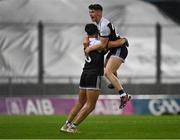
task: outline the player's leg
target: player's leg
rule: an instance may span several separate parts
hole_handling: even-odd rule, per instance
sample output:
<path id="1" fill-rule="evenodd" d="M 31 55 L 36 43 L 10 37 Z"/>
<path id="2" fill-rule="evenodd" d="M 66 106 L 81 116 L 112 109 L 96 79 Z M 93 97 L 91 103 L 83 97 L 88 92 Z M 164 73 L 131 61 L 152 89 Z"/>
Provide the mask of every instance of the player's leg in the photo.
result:
<path id="1" fill-rule="evenodd" d="M 105 75 L 108 80 L 113 84 L 117 91 L 119 91 L 123 89 L 123 88 L 119 80 L 114 74 L 119 68 L 123 62 L 120 58 L 116 57 L 110 57 L 106 65 L 105 70 Z"/>
<path id="2" fill-rule="evenodd" d="M 114 74 L 116 72 L 123 62 L 120 58 L 116 57 L 110 57 L 110 58 L 106 66 L 105 72 L 105 76 L 109 79 L 118 92 L 119 92 L 120 96 L 120 104 L 119 108 L 122 109 L 127 103 L 131 98 L 132 97 L 128 95 L 124 90 L 119 80 Z"/>
<path id="3" fill-rule="evenodd" d="M 72 125 L 67 130 L 67 132 L 74 133 L 78 132 L 77 131 L 77 126 L 91 113 L 94 109 L 96 105 L 97 99 L 98 101 L 99 94 L 99 90 L 87 90 L 86 94 L 87 96 L 87 100 L 86 104 L 78 113 Z"/>
<path id="4" fill-rule="evenodd" d="M 106 58 L 105 61 L 104 67 L 107 65 L 109 59 L 112 54 L 110 53 L 109 53 Z M 114 85 L 111 83 L 109 83 L 108 86 L 108 88 L 113 89 L 114 89 Z M 119 77 L 117 75 L 117 71 L 113 73 L 115 74 L 114 75 L 117 77 Z M 104 68 L 104 72 L 105 70 L 105 68 Z"/>
<path id="5" fill-rule="evenodd" d="M 75 117 L 77 114 L 79 112 L 86 102 L 87 99 L 86 94 L 86 90 L 84 89 L 80 89 L 78 102 L 77 102 L 73 108 L 71 110 L 68 116 L 68 121 L 71 122 L 72 122 Z"/>
<path id="6" fill-rule="evenodd" d="M 72 122 L 75 117 L 77 114 L 79 112 L 86 102 L 87 99 L 86 94 L 86 72 L 83 71 L 80 78 L 80 84 L 79 86 L 80 88 L 78 101 L 75 105 L 71 110 L 68 116 L 68 120 L 66 121 L 71 122 Z"/>
<path id="7" fill-rule="evenodd" d="M 111 83 L 109 84 L 108 85 L 109 90 L 110 89 L 114 89 L 115 88 L 113 84 Z M 114 72 L 114 75 L 118 78 L 117 72 L 118 71 Z"/>
<path id="8" fill-rule="evenodd" d="M 61 131 L 65 131 L 65 133 L 70 126 L 71 126 L 72 122 L 78 113 L 82 108 L 86 102 L 87 98 L 86 97 L 86 90 L 80 89 L 78 102 L 74 105 L 69 114 L 67 120 L 63 126 L 62 125 Z"/>
<path id="9" fill-rule="evenodd" d="M 94 109 L 96 105 L 97 99 L 98 101 L 99 94 L 99 90 L 87 90 L 87 99 L 86 106 L 83 108 L 82 109 L 78 114 L 75 120 L 74 119 L 74 124 L 78 125 L 91 113 Z"/>
<path id="10" fill-rule="evenodd" d="M 105 72 L 105 76 L 110 80 L 113 85 L 119 93 L 121 98 L 120 107 L 121 108 L 122 108 L 126 105 L 129 100 L 130 100 L 131 96 L 130 96 L 125 92 L 124 91 L 122 86 L 119 80 L 114 74 L 120 67 L 125 60 L 127 56 L 128 52 L 128 51 L 127 47 L 123 46 L 119 48 L 118 48 L 115 50 L 111 51 L 111 55 L 106 66 Z"/>
<path id="11" fill-rule="evenodd" d="M 110 57 L 110 58 L 106 66 L 105 71 L 105 75 L 113 85 L 119 93 L 120 95 L 120 104 L 119 108 L 122 109 L 127 103 L 131 98 L 132 97 L 128 95 L 124 90 L 119 80 L 114 74 L 116 72 L 123 62 L 120 58 L 116 57 Z"/>
<path id="12" fill-rule="evenodd" d="M 86 101 L 86 105 L 80 110 L 76 116 L 76 117 L 73 122 L 73 123 L 69 129 L 68 128 L 68 132 L 75 133 L 77 131 L 77 127 L 89 114 L 94 109 L 99 96 L 100 89 L 101 85 L 101 76 L 100 76 L 93 72 L 94 73 L 87 73 L 86 76 L 86 96 L 87 100 Z"/>

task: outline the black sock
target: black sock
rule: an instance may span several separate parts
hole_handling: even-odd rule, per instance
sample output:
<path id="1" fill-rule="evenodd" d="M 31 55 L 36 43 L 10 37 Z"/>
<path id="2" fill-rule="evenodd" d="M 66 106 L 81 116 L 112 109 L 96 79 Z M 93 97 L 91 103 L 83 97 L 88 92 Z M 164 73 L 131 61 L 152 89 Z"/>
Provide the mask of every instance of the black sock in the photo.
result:
<path id="1" fill-rule="evenodd" d="M 119 91 L 119 95 L 123 94 L 124 93 L 125 93 L 123 89 Z"/>
<path id="2" fill-rule="evenodd" d="M 72 127 L 75 128 L 77 127 L 77 124 L 73 123 L 72 122 Z"/>
<path id="3" fill-rule="evenodd" d="M 72 122 L 68 120 L 67 119 L 66 124 L 67 124 Z"/>

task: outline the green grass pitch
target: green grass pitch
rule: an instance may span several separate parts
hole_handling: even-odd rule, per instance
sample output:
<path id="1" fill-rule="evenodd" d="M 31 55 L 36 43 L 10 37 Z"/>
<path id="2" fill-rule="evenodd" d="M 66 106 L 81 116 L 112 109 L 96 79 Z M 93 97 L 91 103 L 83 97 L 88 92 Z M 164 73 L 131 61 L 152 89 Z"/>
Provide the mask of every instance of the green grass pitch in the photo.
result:
<path id="1" fill-rule="evenodd" d="M 79 127 L 80 134 L 73 134 L 63 133 L 59 131 L 61 127 L 66 119 L 66 116 L 0 116 L 0 139 L 7 139 L 11 138 L 16 139 L 63 139 L 110 139 L 153 139 L 180 139 L 180 116 L 112 116 L 89 116 Z"/>

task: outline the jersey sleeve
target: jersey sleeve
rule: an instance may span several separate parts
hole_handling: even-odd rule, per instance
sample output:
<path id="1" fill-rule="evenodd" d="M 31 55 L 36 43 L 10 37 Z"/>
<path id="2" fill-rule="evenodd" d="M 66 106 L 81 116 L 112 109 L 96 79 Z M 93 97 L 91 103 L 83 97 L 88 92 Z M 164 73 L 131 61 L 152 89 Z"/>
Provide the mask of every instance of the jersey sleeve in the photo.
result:
<path id="1" fill-rule="evenodd" d="M 91 46 L 95 45 L 101 44 L 101 41 L 97 40 L 93 40 L 95 41 L 91 41 L 89 45 L 89 47 L 93 47 Z"/>

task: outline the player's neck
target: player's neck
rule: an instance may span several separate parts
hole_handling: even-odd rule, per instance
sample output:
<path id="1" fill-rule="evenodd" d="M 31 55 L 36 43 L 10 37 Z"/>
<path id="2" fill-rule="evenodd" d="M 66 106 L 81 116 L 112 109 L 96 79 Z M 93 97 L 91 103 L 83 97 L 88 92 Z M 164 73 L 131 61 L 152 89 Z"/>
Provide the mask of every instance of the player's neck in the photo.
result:
<path id="1" fill-rule="evenodd" d="M 97 35 L 88 35 L 88 38 L 97 38 Z"/>
<path id="2" fill-rule="evenodd" d="M 99 24 L 100 20 L 101 22 L 102 17 L 101 15 L 97 20 L 96 23 Z"/>

